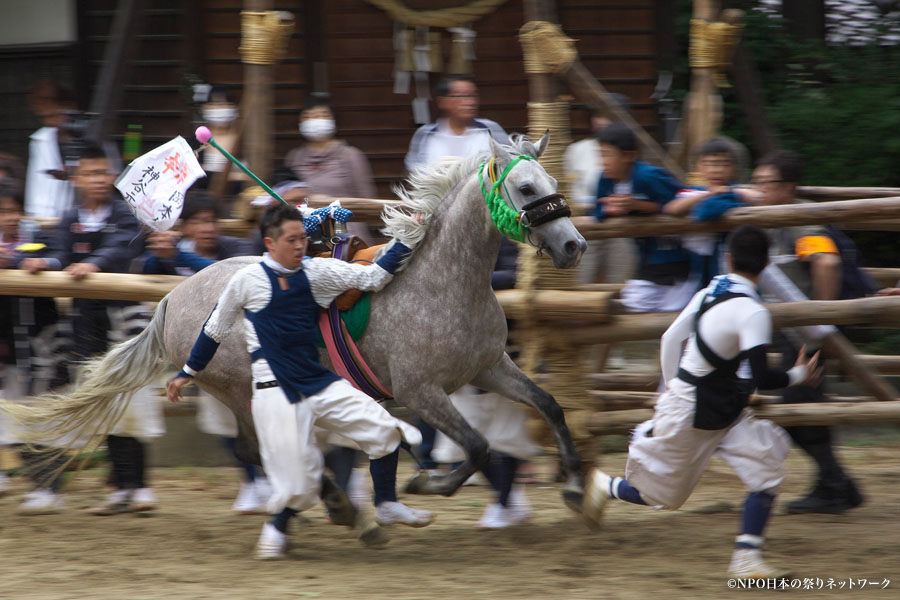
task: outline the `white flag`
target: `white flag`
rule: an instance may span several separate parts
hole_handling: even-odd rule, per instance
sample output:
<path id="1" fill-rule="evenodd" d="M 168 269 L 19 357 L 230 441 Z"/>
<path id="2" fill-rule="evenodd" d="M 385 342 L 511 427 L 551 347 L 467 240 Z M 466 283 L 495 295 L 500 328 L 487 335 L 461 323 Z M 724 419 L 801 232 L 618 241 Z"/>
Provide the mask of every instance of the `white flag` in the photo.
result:
<path id="1" fill-rule="evenodd" d="M 185 192 L 198 178 L 206 176 L 192 150 L 183 137 L 179 136 L 131 162 L 117 179 L 115 185 L 137 219 L 152 229 L 158 231 L 168 231 L 179 218 L 183 207 Z"/>

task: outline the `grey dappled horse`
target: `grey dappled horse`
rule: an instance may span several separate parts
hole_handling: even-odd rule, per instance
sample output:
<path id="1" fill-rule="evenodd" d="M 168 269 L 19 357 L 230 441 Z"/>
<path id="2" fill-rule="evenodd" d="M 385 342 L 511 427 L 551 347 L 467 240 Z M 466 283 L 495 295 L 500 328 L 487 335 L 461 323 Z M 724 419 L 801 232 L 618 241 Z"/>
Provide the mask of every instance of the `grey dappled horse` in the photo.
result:
<path id="1" fill-rule="evenodd" d="M 487 460 L 488 442 L 465 421 L 449 401 L 448 394 L 469 383 L 536 408 L 552 428 L 568 478 L 562 495 L 570 507 L 579 511 L 584 488 L 579 459 L 559 404 L 524 375 L 505 352 L 507 329 L 504 313 L 491 290 L 490 282 L 501 238 L 488 210 L 478 177 L 479 168 L 489 182 L 482 158 L 447 162 L 410 176 L 410 189 L 398 191 L 409 210 L 426 214 L 424 225 L 402 211 L 386 210 L 386 230 L 399 240 L 419 244 L 405 267 L 384 290 L 372 296 L 369 326 L 357 345 L 380 380 L 392 391 L 396 399 L 464 448 L 468 459 L 446 476 L 431 476 L 423 472 L 410 482 L 407 492 L 450 495 Z M 150 326 L 139 337 L 114 347 L 106 356 L 90 363 L 83 385 L 71 395 L 43 403 L 28 420 L 61 422 L 60 431 L 102 422 L 99 433 L 105 433 L 123 409 L 129 393 L 144 385 L 168 363 L 183 365 L 202 326 L 230 277 L 241 267 L 260 260 L 256 257 L 231 258 L 208 267 L 177 286 L 160 304 Z M 248 406 L 251 395 L 250 361 L 242 333 L 242 322 L 225 338 L 210 365 L 195 379 L 198 385 L 234 411 L 239 425 L 239 454 L 251 462 L 259 462 L 256 436 Z M 566 216 L 531 228 L 527 241 L 549 255 L 556 268 L 574 268 L 587 244 Z M 503 195 L 518 213 L 526 205 L 555 195 L 558 183 L 534 160 L 519 160 L 506 176 Z M 547 134 L 536 144 L 516 137 L 510 147 L 492 145 L 499 173 L 521 153 L 537 159 L 548 144 Z"/>

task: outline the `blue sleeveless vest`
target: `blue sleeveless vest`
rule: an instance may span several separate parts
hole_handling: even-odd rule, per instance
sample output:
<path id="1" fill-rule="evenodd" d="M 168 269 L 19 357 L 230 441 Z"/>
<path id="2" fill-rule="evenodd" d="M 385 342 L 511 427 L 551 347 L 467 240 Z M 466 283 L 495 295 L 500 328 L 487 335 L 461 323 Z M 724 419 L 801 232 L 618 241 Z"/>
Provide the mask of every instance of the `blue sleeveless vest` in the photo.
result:
<path id="1" fill-rule="evenodd" d="M 245 310 L 245 316 L 254 326 L 261 348 L 252 354 L 253 360 L 265 358 L 288 399 L 292 403 L 300 402 L 303 398 L 317 393 L 341 378 L 321 365 L 317 343 L 318 329 L 317 323 L 320 309 L 312 295 L 308 278 L 302 269 L 295 273 L 282 276 L 288 281 L 288 290 L 282 290 L 278 282 L 280 276 L 266 264 L 260 263 L 270 280 L 272 296 L 267 306 L 256 312 Z"/>

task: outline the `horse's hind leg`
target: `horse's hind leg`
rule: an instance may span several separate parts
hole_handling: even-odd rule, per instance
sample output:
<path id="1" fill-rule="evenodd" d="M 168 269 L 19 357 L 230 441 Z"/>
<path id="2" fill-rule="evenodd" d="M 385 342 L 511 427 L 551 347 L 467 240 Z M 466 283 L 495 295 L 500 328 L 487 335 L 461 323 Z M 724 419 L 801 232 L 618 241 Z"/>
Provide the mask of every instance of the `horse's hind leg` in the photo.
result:
<path id="1" fill-rule="evenodd" d="M 398 401 L 412 410 L 428 423 L 437 428 L 464 449 L 468 458 L 455 469 L 446 475 L 433 476 L 423 470 L 407 484 L 406 492 L 417 494 L 437 494 L 449 496 L 455 493 L 463 483 L 486 463 L 488 456 L 488 443 L 478 432 L 469 425 L 452 404 L 447 394 L 440 388 L 424 385 L 420 387 L 411 387 L 414 391 L 405 392 L 395 389 Z"/>
<path id="2" fill-rule="evenodd" d="M 567 474 L 567 481 L 563 491 L 563 497 L 567 505 L 575 511 L 581 511 L 584 489 L 584 481 L 581 469 L 581 460 L 576 450 L 574 442 L 566 424 L 563 410 L 551 395 L 540 388 L 525 375 L 513 362 L 508 355 L 504 354 L 503 358 L 495 365 L 479 374 L 471 383 L 477 387 L 497 393 L 535 408 L 549 424 L 554 435 L 560 454 L 560 461 Z"/>

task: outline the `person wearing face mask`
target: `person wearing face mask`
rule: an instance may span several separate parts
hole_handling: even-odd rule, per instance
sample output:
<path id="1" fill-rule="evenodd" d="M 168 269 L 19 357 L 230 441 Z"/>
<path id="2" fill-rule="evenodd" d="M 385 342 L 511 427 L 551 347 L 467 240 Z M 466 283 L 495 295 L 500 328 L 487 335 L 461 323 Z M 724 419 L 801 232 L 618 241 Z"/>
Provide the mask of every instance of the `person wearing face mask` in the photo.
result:
<path id="1" fill-rule="evenodd" d="M 234 96 L 231 91 L 221 86 L 212 86 L 209 91 L 206 102 L 202 106 L 200 114 L 202 122 L 209 128 L 215 141 L 226 150 L 233 154 L 238 150 L 239 138 L 238 124 L 239 112 Z M 207 148 L 202 151 L 199 156 L 203 170 L 209 175 L 196 183 L 195 187 L 206 188 L 210 185 L 213 174 L 223 172 L 226 168 L 228 161 L 222 153 L 212 148 Z M 235 182 L 245 181 L 244 176 L 236 169 L 231 169 L 228 177 L 231 184 L 227 191 L 232 195 L 236 195 L 240 190 Z"/>
<path id="2" fill-rule="evenodd" d="M 335 118 L 333 108 L 327 95 L 314 93 L 307 100 L 305 107 L 300 116 L 299 130 L 306 140 L 305 144 L 290 151 L 285 158 L 285 165 L 297 175 L 298 179 L 306 184 L 309 197 L 319 196 L 365 198 L 376 198 L 376 191 L 370 166 L 364 154 L 358 149 L 335 137 Z M 371 241 L 367 226 L 363 223 L 350 221 L 348 231 L 363 238 L 367 242 Z"/>

